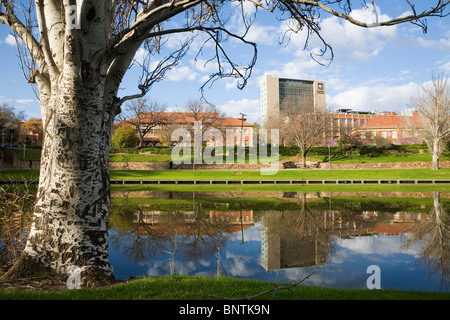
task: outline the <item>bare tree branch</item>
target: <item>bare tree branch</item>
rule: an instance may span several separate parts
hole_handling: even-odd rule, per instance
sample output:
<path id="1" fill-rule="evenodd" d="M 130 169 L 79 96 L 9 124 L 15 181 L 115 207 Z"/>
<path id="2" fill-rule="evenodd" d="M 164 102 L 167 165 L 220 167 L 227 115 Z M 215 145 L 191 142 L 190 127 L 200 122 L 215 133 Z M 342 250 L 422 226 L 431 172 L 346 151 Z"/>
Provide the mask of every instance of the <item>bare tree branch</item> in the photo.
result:
<path id="1" fill-rule="evenodd" d="M 444 151 L 450 138 L 450 94 L 448 84 L 448 78 L 442 74 L 433 74 L 431 84 L 424 84 L 417 97 L 412 103 L 418 116 L 413 116 L 409 123 L 410 128 L 425 141 L 432 156 L 432 169 L 439 170 L 439 160 L 440 156 Z"/>

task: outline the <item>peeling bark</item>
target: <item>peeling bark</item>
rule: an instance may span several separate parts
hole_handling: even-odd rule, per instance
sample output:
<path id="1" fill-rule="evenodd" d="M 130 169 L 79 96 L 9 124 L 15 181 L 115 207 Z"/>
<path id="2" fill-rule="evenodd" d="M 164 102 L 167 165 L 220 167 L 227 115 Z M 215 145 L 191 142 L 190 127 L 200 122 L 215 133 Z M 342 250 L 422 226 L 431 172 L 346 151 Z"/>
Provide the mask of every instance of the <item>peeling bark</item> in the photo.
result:
<path id="1" fill-rule="evenodd" d="M 65 80 L 60 84 L 58 93 L 52 97 L 48 116 L 42 153 L 40 180 L 32 227 L 26 247 L 20 260 L 7 276 L 22 276 L 34 270 L 46 269 L 61 275 L 65 274 L 70 266 L 74 265 L 83 269 L 85 274 L 103 280 L 114 279 L 109 263 L 107 237 L 110 200 L 110 192 L 108 166 L 109 144 L 113 120 L 104 104 L 102 86 L 88 87 L 78 80 Z"/>

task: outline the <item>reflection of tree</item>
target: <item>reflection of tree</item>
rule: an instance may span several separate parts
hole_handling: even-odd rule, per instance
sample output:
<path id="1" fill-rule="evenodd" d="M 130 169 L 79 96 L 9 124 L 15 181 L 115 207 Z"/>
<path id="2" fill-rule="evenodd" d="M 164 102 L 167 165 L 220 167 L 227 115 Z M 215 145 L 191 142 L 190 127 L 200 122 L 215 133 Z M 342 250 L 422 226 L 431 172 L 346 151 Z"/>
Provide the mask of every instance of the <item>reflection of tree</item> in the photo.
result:
<path id="1" fill-rule="evenodd" d="M 333 253 L 335 249 L 335 237 L 330 237 L 330 233 L 327 231 L 326 222 L 327 217 L 323 215 L 323 211 L 310 210 L 307 205 L 306 197 L 306 193 L 302 193 L 302 198 L 301 209 L 300 213 L 296 222 L 299 229 L 302 233 L 310 233 L 314 234 L 319 245 L 320 246 L 328 246 L 328 250 L 329 254 Z"/>
<path id="2" fill-rule="evenodd" d="M 110 221 L 117 232 L 109 236 L 110 246 L 116 250 L 122 249 L 123 254 L 131 261 L 137 263 L 145 261 L 150 256 L 156 255 L 161 250 L 168 250 L 167 246 L 170 242 L 170 236 L 164 234 L 164 230 L 151 229 L 143 222 L 142 215 L 142 209 L 136 205 L 127 205 L 125 206 L 113 207 Z M 137 217 L 138 223 L 134 223 Z"/>
<path id="3" fill-rule="evenodd" d="M 333 237 L 331 237 L 324 223 L 324 210 L 310 210 L 307 205 L 305 192 L 302 195 L 302 201 L 298 210 L 286 210 L 281 212 L 273 211 L 266 212 L 262 220 L 263 225 L 262 248 L 262 263 L 265 268 L 269 270 L 294 267 L 308 267 L 326 264 L 328 260 L 329 250 L 333 248 Z"/>
<path id="4" fill-rule="evenodd" d="M 223 221 L 214 221 L 202 214 L 200 208 L 200 203 L 197 203 L 194 213 L 194 219 L 188 223 L 186 225 L 187 230 L 185 234 L 185 239 L 183 245 L 186 249 L 186 255 L 188 259 L 196 260 L 214 255 L 218 250 L 224 248 L 229 237 L 229 233 L 231 230 L 231 224 Z"/>
<path id="5" fill-rule="evenodd" d="M 427 221 L 418 225 L 409 238 L 405 241 L 405 246 L 409 247 L 420 241 L 422 242 L 421 247 L 417 260 L 423 263 L 425 268 L 430 270 L 429 276 L 437 276 L 441 274 L 440 284 L 442 288 L 448 288 L 450 280 L 450 216 L 445 210 L 440 201 L 440 192 L 433 192 L 433 196 L 434 204 L 428 215 Z"/>
<path id="6" fill-rule="evenodd" d="M 158 215 L 158 222 L 153 224 L 144 220 L 144 211 L 151 210 L 151 207 L 133 206 L 117 207 L 112 208 L 112 224 L 117 232 L 110 236 L 110 243 L 111 247 L 122 252 L 130 261 L 139 262 L 146 261 L 149 257 L 156 256 L 159 252 L 176 253 L 183 252 L 188 260 L 198 260 L 214 255 L 218 249 L 222 249 L 228 240 L 232 225 L 226 222 L 210 220 L 209 214 L 201 211 L 200 204 L 197 204 L 195 210 L 189 212 L 178 210 L 167 210 Z"/>

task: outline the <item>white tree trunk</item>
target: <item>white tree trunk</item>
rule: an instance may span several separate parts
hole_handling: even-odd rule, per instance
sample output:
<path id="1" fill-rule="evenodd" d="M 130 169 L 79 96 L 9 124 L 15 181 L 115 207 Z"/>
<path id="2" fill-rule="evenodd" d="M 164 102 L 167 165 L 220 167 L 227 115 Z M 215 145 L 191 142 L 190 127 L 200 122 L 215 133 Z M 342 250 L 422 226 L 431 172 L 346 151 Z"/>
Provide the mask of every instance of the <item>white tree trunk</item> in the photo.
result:
<path id="1" fill-rule="evenodd" d="M 432 170 L 439 170 L 439 160 L 441 152 L 440 147 L 440 141 L 437 139 L 436 138 L 433 142 L 432 155 Z"/>
<path id="2" fill-rule="evenodd" d="M 114 278 L 108 260 L 108 246 L 107 239 L 110 196 L 108 165 L 109 145 L 113 120 L 104 104 L 102 86 L 88 88 L 72 79 L 60 84 L 58 93 L 53 95 L 44 121 L 45 127 L 45 141 L 43 147 L 39 186 L 32 227 L 26 247 L 20 259 L 9 272 L 12 277 L 43 269 L 62 275 L 66 274 L 69 267 L 73 265 L 82 269 L 81 279 L 87 286 L 93 279 L 103 281 Z"/>

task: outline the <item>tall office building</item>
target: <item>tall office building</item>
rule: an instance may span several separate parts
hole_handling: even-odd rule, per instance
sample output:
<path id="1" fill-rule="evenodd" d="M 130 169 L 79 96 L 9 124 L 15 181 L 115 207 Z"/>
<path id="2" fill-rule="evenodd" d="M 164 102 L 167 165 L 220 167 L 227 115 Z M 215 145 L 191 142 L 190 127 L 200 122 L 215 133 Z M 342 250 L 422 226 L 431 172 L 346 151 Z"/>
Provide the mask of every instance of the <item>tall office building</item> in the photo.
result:
<path id="1" fill-rule="evenodd" d="M 280 78 L 273 76 L 265 76 L 261 84 L 261 124 L 263 125 L 270 114 L 278 114 L 284 107 L 288 105 L 298 109 L 299 113 L 304 112 L 326 112 L 326 92 L 325 81 L 313 80 L 307 80 Z"/>

